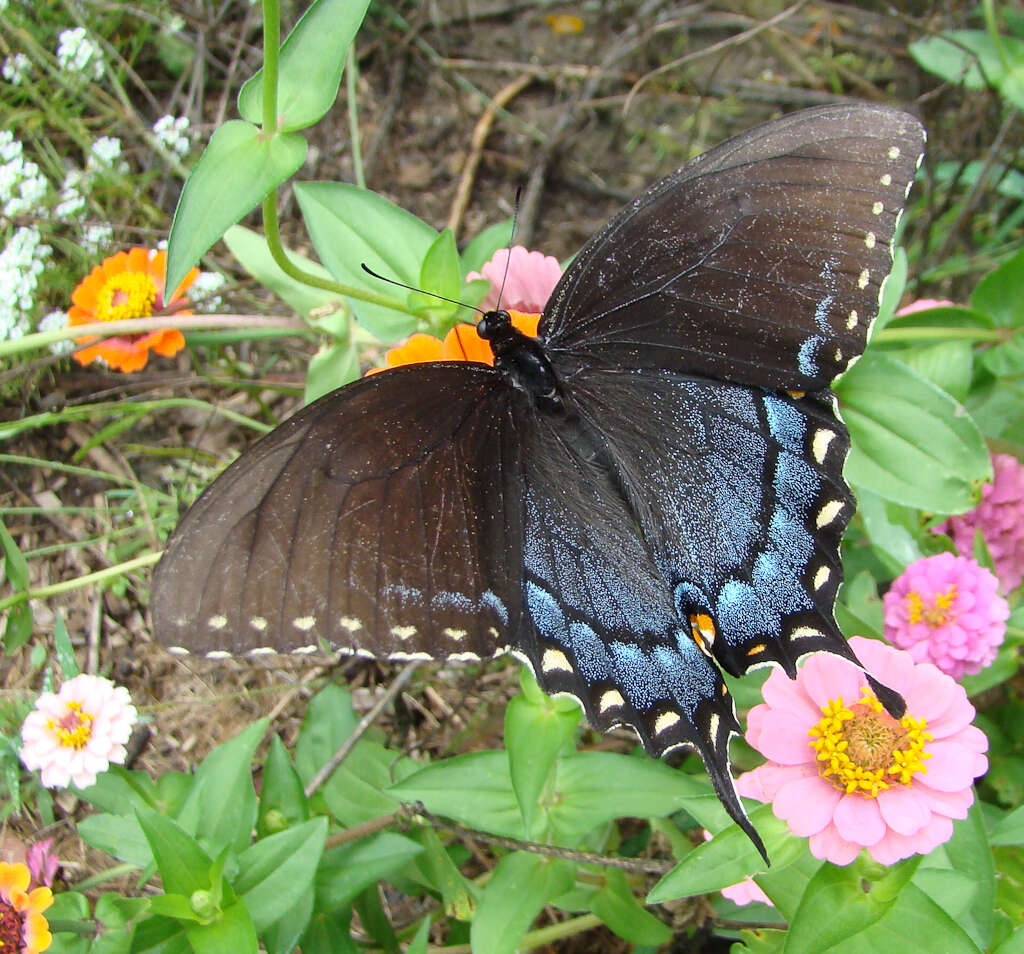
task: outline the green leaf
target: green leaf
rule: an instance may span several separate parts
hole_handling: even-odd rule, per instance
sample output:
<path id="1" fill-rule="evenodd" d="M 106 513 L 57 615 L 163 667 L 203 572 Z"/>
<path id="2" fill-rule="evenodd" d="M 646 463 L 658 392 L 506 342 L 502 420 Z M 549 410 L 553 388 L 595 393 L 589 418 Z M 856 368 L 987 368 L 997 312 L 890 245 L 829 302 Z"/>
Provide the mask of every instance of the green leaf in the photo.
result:
<path id="1" fill-rule="evenodd" d="M 711 892 L 738 883 L 745 877 L 765 871 L 765 863 L 744 832 L 736 824 L 731 824 L 711 840 L 699 845 L 657 883 L 648 895 L 647 902 L 652 904 Z M 782 870 L 800 858 L 806 851 L 806 841 L 790 834 L 785 823 L 775 818 L 770 805 L 765 804 L 751 812 L 750 819 L 762 837 L 772 863 L 772 872 Z"/>
<path id="2" fill-rule="evenodd" d="M 238 862 L 240 874 L 232 886 L 248 908 L 258 933 L 262 932 L 292 909 L 305 894 L 310 894 L 327 835 L 327 819 L 321 816 L 303 824 L 263 839 L 250 847 L 239 856 Z"/>
<path id="3" fill-rule="evenodd" d="M 979 281 L 971 297 L 971 307 L 977 311 L 991 317 L 999 328 L 1020 328 L 1024 322 L 1024 250 L 1022 250 Z"/>
<path id="4" fill-rule="evenodd" d="M 955 821 L 953 837 L 923 860 L 914 877 L 914 883 L 925 892 L 952 918 L 960 925 L 980 948 L 986 949 L 991 941 L 994 919 L 995 897 L 995 873 L 991 851 L 979 805 L 975 801 L 966 819 Z"/>
<path id="5" fill-rule="evenodd" d="M 452 231 L 446 227 L 437 237 L 428 249 L 423 260 L 417 285 L 423 292 L 411 292 L 409 296 L 410 307 L 429 316 L 433 330 L 438 333 L 444 333 L 455 324 L 458 316 L 466 310 L 449 302 L 442 301 L 433 295 L 440 295 L 457 301 L 462 285 L 459 258 Z"/>
<path id="6" fill-rule="evenodd" d="M 132 954 L 195 954 L 189 942 L 183 923 L 160 916 L 153 916 L 143 919 L 137 926 L 133 937 Z"/>
<path id="7" fill-rule="evenodd" d="M 210 875 L 212 860 L 193 838 L 177 823 L 150 810 L 137 808 L 135 814 L 152 852 L 162 879 L 165 892 L 190 897 L 196 891 L 209 890 L 211 886 Z"/>
<path id="8" fill-rule="evenodd" d="M 512 785 L 508 759 L 504 750 L 456 756 L 423 768 L 388 789 L 389 793 L 405 802 L 421 802 L 430 812 L 454 819 L 466 825 L 499 835 L 522 838 L 524 833 L 521 815 Z"/>
<path id="9" fill-rule="evenodd" d="M 299 947 L 303 954 L 360 954 L 360 949 L 351 939 L 349 929 L 351 910 L 347 908 L 343 911 L 315 913 L 306 932 L 302 937 Z"/>
<path id="10" fill-rule="evenodd" d="M 322 118 L 335 103 L 348 50 L 362 22 L 369 0 L 316 0 L 306 11 L 281 46 L 278 70 L 278 125 L 284 131 L 301 129 L 312 125 Z M 263 96 L 263 72 L 262 68 L 241 87 L 238 99 L 239 114 L 256 125 L 262 124 Z"/>
<path id="11" fill-rule="evenodd" d="M 208 844 L 215 854 L 226 846 L 239 853 L 249 845 L 256 820 L 257 802 L 252 777 L 252 760 L 270 721 L 264 718 L 254 722 L 232 739 L 216 748 L 207 756 L 196 770 L 195 783 L 178 816 L 180 822 Z"/>
<path id="12" fill-rule="evenodd" d="M 304 394 L 304 403 L 308 404 L 358 378 L 360 370 L 359 355 L 354 340 L 333 341 L 320 347 L 310 360 L 308 368 Z"/>
<path id="13" fill-rule="evenodd" d="M 501 859 L 493 871 L 471 926 L 470 937 L 473 950 L 495 954 L 513 954 L 522 938 L 544 906 L 572 887 L 575 868 L 570 862 L 560 859 L 553 859 L 526 852 L 515 852 Z"/>
<path id="14" fill-rule="evenodd" d="M 0 549 L 4 557 L 3 573 L 14 592 L 27 591 L 29 586 L 28 565 L 2 520 L 0 520 Z M 8 611 L 3 640 L 4 647 L 8 653 L 12 653 L 28 642 L 32 635 L 33 619 L 30 603 L 26 600 L 11 607 Z"/>
<path id="15" fill-rule="evenodd" d="M 973 351 L 968 343 L 961 341 L 948 341 L 926 346 L 918 347 L 903 354 L 902 359 L 910 368 L 922 377 L 930 381 L 958 401 L 965 401 L 969 391 L 973 373 Z"/>
<path id="16" fill-rule="evenodd" d="M 898 894 L 895 901 L 879 920 L 860 933 L 830 949 L 828 954 L 878 954 L 883 951 L 900 951 L 908 949 L 908 939 L 912 950 L 941 952 L 945 954 L 981 954 L 980 950 L 958 924 L 939 905 L 912 883 L 908 883 Z M 821 951 L 822 946 L 808 948 L 813 951 Z M 837 916 L 833 910 L 824 916 L 829 917 Z M 787 943 L 786 952 L 792 954 Z"/>
<path id="17" fill-rule="evenodd" d="M 367 887 L 397 871 L 419 855 L 424 849 L 411 839 L 386 831 L 364 839 L 332 848 L 325 852 L 317 872 L 315 883 L 317 911 L 329 911 L 347 905 Z"/>
<path id="18" fill-rule="evenodd" d="M 864 524 L 864 528 L 872 545 L 895 576 L 908 565 L 924 555 L 916 537 L 907 525 L 917 517 L 917 511 L 903 507 L 867 489 L 856 487 L 858 512 Z M 881 626 L 873 632 L 881 633 Z"/>
<path id="19" fill-rule="evenodd" d="M 873 336 L 878 334 L 893 318 L 902 298 L 906 285 L 908 269 L 907 256 L 905 250 L 901 247 L 895 247 L 893 255 L 893 264 L 889 274 L 883 283 L 879 305 L 879 312 L 873 325 L 871 332 Z"/>
<path id="20" fill-rule="evenodd" d="M 329 682 L 310 702 L 307 708 L 295 749 L 295 766 L 303 784 L 308 783 L 331 757 L 354 730 L 358 722 L 351 704 L 351 696 L 347 689 Z"/>
<path id="21" fill-rule="evenodd" d="M 265 819 L 268 812 L 277 811 L 290 826 L 306 821 L 309 817 L 309 806 L 298 774 L 292 763 L 287 750 L 277 734 L 271 737 L 263 769 L 257 825 L 257 837 L 263 838 L 272 833 L 265 827 Z"/>
<path id="22" fill-rule="evenodd" d="M 424 258 L 437 237 L 436 231 L 410 213 L 372 192 L 347 184 L 331 182 L 299 182 L 294 188 L 308 230 L 321 261 L 337 281 L 369 290 L 377 294 L 394 294 L 394 288 L 366 274 L 360 266 L 364 262 L 383 276 L 416 286 Z M 416 329 L 417 320 L 407 313 L 404 291 L 393 309 L 353 299 L 349 302 L 361 325 L 382 342 L 390 344 L 408 336 Z"/>
<path id="23" fill-rule="evenodd" d="M 878 594 L 877 582 L 870 572 L 863 571 L 850 580 L 845 581 L 840 590 L 836 608 L 837 618 L 844 633 L 880 637 L 884 629 L 884 613 L 882 601 Z"/>
<path id="24" fill-rule="evenodd" d="M 898 503 L 943 513 L 960 513 L 976 505 L 982 482 L 991 479 L 991 464 L 982 436 L 961 405 L 900 362 L 870 350 L 841 379 L 836 388 L 853 444 L 844 472 L 848 480 Z"/>
<path id="25" fill-rule="evenodd" d="M 246 907 L 241 901 L 236 901 L 223 909 L 220 918 L 209 924 L 187 924 L 185 930 L 193 950 L 199 954 L 258 954 L 258 941 L 252 920 Z"/>
<path id="26" fill-rule="evenodd" d="M 989 840 L 992 845 L 1016 846 L 1024 844 L 1024 805 L 1017 808 L 1004 817 L 992 828 Z"/>
<path id="27" fill-rule="evenodd" d="M 435 831 L 430 826 L 411 830 L 408 836 L 423 846 L 424 852 L 413 861 L 415 871 L 414 878 L 434 892 L 440 892 L 446 915 L 461 921 L 470 921 L 475 911 L 479 890 L 474 883 L 462 875 Z"/>
<path id="28" fill-rule="evenodd" d="M 55 616 L 54 633 L 54 641 L 56 658 L 64 680 L 68 680 L 80 674 L 78 665 L 62 613 L 57 612 Z"/>
<path id="29" fill-rule="evenodd" d="M 645 909 L 634 896 L 624 873 L 614 869 L 606 869 L 605 882 L 601 889 L 593 896 L 591 911 L 619 936 L 637 945 L 659 947 L 672 939 L 674 931 Z"/>
<path id="30" fill-rule="evenodd" d="M 268 928 L 261 932 L 261 939 L 269 954 L 292 954 L 303 935 L 309 928 L 313 913 L 315 896 L 311 890 L 302 895 L 294 906 Z"/>
<path id="31" fill-rule="evenodd" d="M 235 225 L 228 229 L 223 236 L 225 244 L 246 271 L 281 298 L 296 313 L 306 318 L 330 308 L 345 308 L 344 301 L 338 293 L 314 287 L 291 277 L 283 271 L 271 255 L 265 237 L 243 226 Z M 332 276 L 321 264 L 284 248 L 285 256 L 299 269 L 323 280 L 332 281 Z"/>
<path id="32" fill-rule="evenodd" d="M 575 703 L 568 711 L 560 703 L 545 694 L 540 697 L 523 694 L 512 699 L 506 708 L 505 739 L 512 783 L 523 819 L 524 829 L 532 837 L 539 835 L 534 830 L 534 821 L 541 803 L 541 796 L 551 776 L 556 758 L 570 747 L 582 712 Z M 534 679 L 531 674 L 520 678 Z"/>
<path id="33" fill-rule="evenodd" d="M 150 866 L 154 859 L 150 845 L 137 820 L 131 814 L 119 815 L 104 813 L 97 813 L 82 819 L 76 827 L 78 833 L 87 844 L 104 851 L 121 861 L 144 869 Z"/>
<path id="34" fill-rule="evenodd" d="M 259 205 L 265 195 L 280 185 L 296 172 L 306 158 L 307 143 L 296 133 L 280 133 L 267 137 L 255 126 L 240 120 L 226 122 L 216 129 L 210 142 L 186 181 L 181 193 L 171 227 L 168 245 L 166 288 L 175 290 L 189 271 L 226 230 Z"/>
<path id="35" fill-rule="evenodd" d="M 922 68 L 951 83 L 962 84 L 968 89 L 979 90 L 986 88 L 989 84 L 1000 85 L 1006 72 L 998 47 L 990 34 L 982 30 L 951 30 L 939 35 L 912 42 L 907 49 Z M 1002 36 L 999 41 L 1012 62 L 1020 63 L 1024 58 L 1024 42 L 1012 37 Z"/>
<path id="36" fill-rule="evenodd" d="M 564 844 L 575 844 L 597 826 L 620 817 L 664 817 L 684 808 L 708 828 L 724 827 L 726 816 L 719 803 L 717 811 L 710 802 L 718 803 L 707 780 L 688 775 L 649 758 L 636 758 L 616 753 L 600 752 L 579 752 L 558 761 L 552 804 L 549 810 L 549 822 Z"/>
<path id="37" fill-rule="evenodd" d="M 844 867 L 825 865 L 820 868 L 809 883 L 795 915 L 790 924 L 786 947 L 787 954 L 818 954 L 861 932 L 880 919 L 895 902 L 895 897 L 886 892 L 882 898 L 872 884 L 865 882 L 863 865 L 857 863 Z M 912 870 L 897 869 L 899 874 L 909 878 Z"/>

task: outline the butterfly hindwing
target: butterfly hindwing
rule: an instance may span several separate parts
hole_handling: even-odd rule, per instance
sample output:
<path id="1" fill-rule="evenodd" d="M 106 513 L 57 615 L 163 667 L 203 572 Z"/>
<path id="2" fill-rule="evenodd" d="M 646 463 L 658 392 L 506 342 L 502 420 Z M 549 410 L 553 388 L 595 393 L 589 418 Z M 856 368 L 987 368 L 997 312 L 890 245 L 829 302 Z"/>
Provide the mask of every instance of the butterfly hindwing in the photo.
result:
<path id="1" fill-rule="evenodd" d="M 407 367 L 365 379 L 329 395 L 297 413 L 232 464 L 183 517 L 155 574 L 151 606 L 158 639 L 166 645 L 215 654 L 258 650 L 295 651 L 325 646 L 388 657 L 483 657 L 505 648 L 519 627 L 522 499 L 518 436 L 513 404 L 525 400 L 491 369 L 468 362 Z"/>
<path id="2" fill-rule="evenodd" d="M 793 395 L 662 372 L 592 371 L 580 372 L 574 392 L 580 414 L 589 426 L 599 427 L 605 449 L 617 468 L 621 488 L 632 501 L 641 533 L 656 556 L 660 574 L 682 620 L 693 619 L 719 664 L 739 676 L 754 666 L 775 661 L 792 674 L 801 654 L 824 649 L 850 656 L 833 616 L 833 604 L 842 577 L 838 545 L 855 506 L 841 473 L 849 442 L 829 395 Z"/>
<path id="3" fill-rule="evenodd" d="M 527 657 L 545 691 L 569 693 L 581 701 L 589 721 L 600 730 L 620 724 L 634 728 L 648 753 L 657 756 L 685 744 L 694 747 L 705 761 L 712 783 L 731 815 L 759 843 L 734 789 L 729 768 L 728 741 L 740 728 L 720 672 L 695 642 L 688 621 L 680 620 L 667 587 L 602 450 L 594 445 L 594 435 L 573 418 L 541 419 L 524 456 L 525 504 L 524 535 L 524 603 L 533 627 L 526 630 L 516 649 Z"/>
<path id="4" fill-rule="evenodd" d="M 570 372 L 579 366 L 662 369 L 771 388 L 822 391 L 863 349 L 877 311 L 880 289 L 891 268 L 891 241 L 924 146 L 923 128 L 908 114 L 864 103 L 804 110 L 748 132 L 700 156 L 641 194 L 590 240 L 572 262 L 551 296 L 539 331 L 557 369 Z"/>

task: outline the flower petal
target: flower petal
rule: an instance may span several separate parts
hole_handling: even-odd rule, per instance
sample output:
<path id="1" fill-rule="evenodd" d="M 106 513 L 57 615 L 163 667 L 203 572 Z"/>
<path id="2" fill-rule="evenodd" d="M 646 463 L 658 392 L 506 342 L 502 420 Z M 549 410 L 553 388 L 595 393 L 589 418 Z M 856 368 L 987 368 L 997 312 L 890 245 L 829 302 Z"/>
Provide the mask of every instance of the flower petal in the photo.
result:
<path id="1" fill-rule="evenodd" d="M 846 840 L 866 846 L 874 845 L 885 835 L 886 827 L 876 800 L 857 794 L 844 794 L 835 808 L 833 815 L 833 821 L 840 836 Z"/>
<path id="2" fill-rule="evenodd" d="M 832 786 L 817 776 L 810 776 L 784 784 L 777 793 L 773 803 L 773 811 L 776 816 L 785 821 L 793 833 L 803 838 L 821 831 L 831 823 L 833 812 L 841 797 L 840 793 Z"/>
<path id="3" fill-rule="evenodd" d="M 931 812 L 928 799 L 914 787 L 905 785 L 893 785 L 892 787 L 879 793 L 876 800 L 883 820 L 889 828 L 903 835 L 910 835 L 920 830 L 930 820 Z"/>
<path id="4" fill-rule="evenodd" d="M 861 851 L 861 845 L 846 840 L 841 836 L 833 825 L 829 825 L 820 832 L 811 836 L 808 845 L 811 854 L 816 858 L 828 861 L 839 866 L 847 866 L 855 860 Z"/>

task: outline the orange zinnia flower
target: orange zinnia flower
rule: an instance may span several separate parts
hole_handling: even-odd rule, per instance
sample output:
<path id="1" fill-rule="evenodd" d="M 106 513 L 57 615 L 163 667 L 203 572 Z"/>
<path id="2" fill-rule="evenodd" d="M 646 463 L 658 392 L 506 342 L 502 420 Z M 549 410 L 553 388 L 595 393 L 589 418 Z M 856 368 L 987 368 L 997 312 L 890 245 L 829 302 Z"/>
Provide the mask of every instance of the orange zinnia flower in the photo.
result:
<path id="1" fill-rule="evenodd" d="M 189 304 L 184 293 L 200 273 L 196 267 L 191 270 L 168 301 L 165 296 L 166 252 L 136 247 L 108 258 L 85 278 L 72 293 L 73 305 L 69 311 L 70 326 L 97 322 L 149 317 L 166 308 L 174 308 L 173 315 L 191 315 L 192 311 L 176 306 Z M 162 329 L 153 332 L 109 338 L 75 352 L 73 357 L 84 366 L 100 358 L 112 368 L 127 372 L 137 371 L 145 367 L 150 349 L 163 356 L 172 356 L 184 347 L 185 339 L 178 329 Z M 90 337 L 76 340 L 87 345 L 99 339 Z"/>
<path id="2" fill-rule="evenodd" d="M 424 333 L 414 334 L 403 343 L 387 351 L 385 355 L 386 367 L 370 369 L 366 374 L 372 374 L 402 365 L 436 361 L 472 361 L 494 366 L 494 356 L 489 343 L 480 337 L 472 324 L 464 323 L 457 325 L 450 330 L 443 341 Z M 509 311 L 512 323 L 518 330 L 531 337 L 537 336 L 540 314 L 528 314 L 516 311 Z"/>
<path id="3" fill-rule="evenodd" d="M 0 862 L 0 951 L 16 954 L 39 954 L 51 946 L 52 940 L 48 922 L 42 913 L 54 902 L 50 888 L 39 887 L 29 892 L 30 875 L 26 864 Z"/>

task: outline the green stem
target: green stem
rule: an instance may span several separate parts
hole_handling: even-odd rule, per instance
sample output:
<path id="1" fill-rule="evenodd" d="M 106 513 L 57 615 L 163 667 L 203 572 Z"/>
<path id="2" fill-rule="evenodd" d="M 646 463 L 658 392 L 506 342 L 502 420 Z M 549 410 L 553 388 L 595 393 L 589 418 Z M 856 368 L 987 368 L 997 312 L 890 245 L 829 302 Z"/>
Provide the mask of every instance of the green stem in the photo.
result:
<path id="1" fill-rule="evenodd" d="M 125 863 L 90 876 L 71 886 L 72 890 L 84 892 L 107 882 L 121 878 L 139 871 L 139 866 Z"/>
<path id="2" fill-rule="evenodd" d="M 57 411 L 50 411 L 13 421 L 0 424 L 0 441 L 8 440 L 24 432 L 76 420 L 90 420 L 98 416 L 124 416 L 126 401 L 67 407 Z M 143 414 L 167 409 L 182 408 L 193 408 L 204 410 L 212 415 L 219 415 L 230 421 L 263 433 L 269 432 L 272 427 L 241 414 L 197 399 L 183 398 L 168 398 L 149 401 L 132 401 L 134 413 Z M 51 462 L 43 461 L 39 466 L 54 466 Z"/>
<path id="3" fill-rule="evenodd" d="M 345 70 L 346 74 L 346 86 L 350 140 L 355 184 L 362 189 L 366 189 L 365 176 L 362 160 L 357 105 L 357 94 L 358 66 L 355 54 L 355 42 L 349 46 Z"/>
<path id="4" fill-rule="evenodd" d="M 993 0 L 983 0 L 983 10 L 987 29 L 993 44 L 998 54 L 1004 70 L 1008 72 L 1013 68 L 999 32 Z"/>
<path id="5" fill-rule="evenodd" d="M 149 554 L 85 575 L 50 585 L 20 591 L 0 600 L 0 612 L 32 599 L 42 599 L 88 586 L 103 583 L 110 579 L 156 563 L 163 551 Z"/>
<path id="6" fill-rule="evenodd" d="M 226 328 L 248 329 L 261 328 L 285 329 L 296 334 L 308 335 L 313 333 L 306 323 L 294 318 L 257 315 L 167 315 L 117 321 L 97 322 L 27 335 L 19 339 L 0 342 L 0 359 L 28 351 L 44 348 L 61 341 L 96 336 L 108 338 L 124 335 L 144 333 L 170 328 L 184 330 Z"/>
<path id="7" fill-rule="evenodd" d="M 276 209 L 276 196 L 270 192 L 263 200 L 263 216 L 265 237 L 268 248 L 275 262 L 289 277 L 313 287 L 326 290 L 348 298 L 352 298 L 409 314 L 416 314 L 403 301 L 357 287 L 322 278 L 299 269 L 285 254 L 281 240 Z"/>
<path id="8" fill-rule="evenodd" d="M 263 113 L 262 124 L 264 135 L 268 138 L 277 132 L 278 125 L 277 109 L 278 101 L 278 74 L 280 43 L 280 17 L 278 0 L 263 0 L 263 20 L 264 52 L 262 101 Z"/>
<path id="9" fill-rule="evenodd" d="M 881 330 L 873 337 L 873 341 L 887 343 L 958 339 L 981 342 L 1001 343 L 1006 339 L 1005 331 L 998 329 L 931 327 L 895 328 L 890 326 Z"/>

